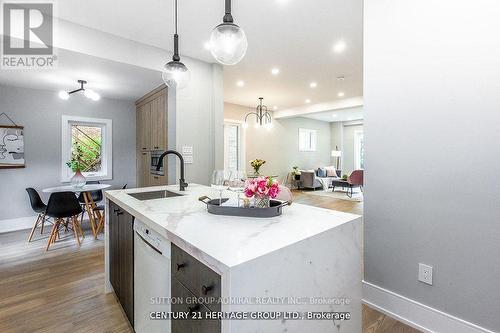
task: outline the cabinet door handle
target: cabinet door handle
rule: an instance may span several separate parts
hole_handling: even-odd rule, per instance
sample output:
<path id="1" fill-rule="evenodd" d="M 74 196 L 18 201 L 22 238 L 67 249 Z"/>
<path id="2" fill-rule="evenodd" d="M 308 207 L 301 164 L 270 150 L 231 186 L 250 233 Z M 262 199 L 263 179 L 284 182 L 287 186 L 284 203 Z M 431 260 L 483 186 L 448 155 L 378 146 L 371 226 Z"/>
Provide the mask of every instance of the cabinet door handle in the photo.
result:
<path id="1" fill-rule="evenodd" d="M 115 214 L 120 215 L 124 214 L 124 212 L 120 210 Z"/>
<path id="2" fill-rule="evenodd" d="M 177 271 L 179 271 L 183 268 L 186 267 L 186 263 L 183 263 L 179 264 L 178 262 L 177 267 Z"/>
<path id="3" fill-rule="evenodd" d="M 155 147 L 153 148 L 158 149 L 160 148 L 155 146 Z"/>
<path id="4" fill-rule="evenodd" d="M 113 212 L 116 213 L 120 211 L 120 209 L 113 209 Z"/>
<path id="5" fill-rule="evenodd" d="M 142 155 L 147 155 L 147 153 L 145 152 L 143 152 Z"/>
<path id="6" fill-rule="evenodd" d="M 202 288 L 202 292 L 205 296 L 206 295 L 212 290 L 213 290 L 213 285 L 209 286 L 207 286 L 203 285 Z"/>

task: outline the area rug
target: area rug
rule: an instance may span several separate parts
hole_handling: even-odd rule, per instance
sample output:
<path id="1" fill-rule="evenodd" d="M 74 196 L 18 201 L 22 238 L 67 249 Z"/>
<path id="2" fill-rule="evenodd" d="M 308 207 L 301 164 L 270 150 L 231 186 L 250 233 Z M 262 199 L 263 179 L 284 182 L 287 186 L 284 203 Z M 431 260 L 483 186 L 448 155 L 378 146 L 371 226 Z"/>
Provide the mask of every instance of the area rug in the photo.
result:
<path id="1" fill-rule="evenodd" d="M 353 193 L 352 198 L 348 197 L 345 191 L 344 191 L 340 188 L 336 188 L 336 189 L 333 193 L 331 189 L 326 190 L 328 191 L 323 190 L 319 190 L 303 192 L 311 195 L 315 195 L 320 196 L 329 197 L 342 200 L 358 202 L 362 202 L 363 200 L 363 193 L 358 189 L 354 189 Z"/>

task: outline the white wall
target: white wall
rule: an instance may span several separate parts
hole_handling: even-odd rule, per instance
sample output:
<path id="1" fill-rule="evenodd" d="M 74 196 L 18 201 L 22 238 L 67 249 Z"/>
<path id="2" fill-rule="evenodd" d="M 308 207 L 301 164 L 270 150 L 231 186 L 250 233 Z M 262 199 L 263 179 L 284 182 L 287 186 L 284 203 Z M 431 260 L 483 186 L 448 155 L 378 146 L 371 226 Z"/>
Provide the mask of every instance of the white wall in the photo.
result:
<path id="1" fill-rule="evenodd" d="M 365 279 L 369 282 L 450 314 L 495 331 L 500 329 L 500 290 L 499 285 L 500 217 L 500 38 L 500 2 L 491 0 L 463 1 L 380 0 L 365 1 L 364 54 L 365 63 L 364 92 L 366 165 L 365 192 Z M 420 261 L 434 267 L 434 285 L 430 286 L 417 281 L 417 266 Z"/>
<path id="2" fill-rule="evenodd" d="M 343 129 L 342 133 L 343 137 L 342 166 L 342 174 L 349 174 L 356 169 L 355 162 L 355 133 L 358 131 L 363 131 L 363 125 L 355 125 L 343 124 Z"/>
<path id="3" fill-rule="evenodd" d="M 253 172 L 251 167 L 249 161 L 256 158 L 260 158 L 266 160 L 266 164 L 261 169 L 264 174 L 269 175 L 276 175 L 283 177 L 290 172 L 293 166 L 298 166 L 303 169 L 315 169 L 321 166 L 330 165 L 331 146 L 330 129 L 330 123 L 306 118 L 295 117 L 297 118 L 274 119 L 272 130 L 267 130 L 263 128 L 255 129 L 250 121 L 250 126 L 245 130 L 246 144 L 246 158 L 245 165 L 248 172 Z M 298 147 L 298 134 L 299 128 L 316 129 L 318 139 L 316 152 L 299 152 Z M 255 109 L 232 104 L 224 103 L 224 118 L 231 120 L 242 121 L 246 113 L 253 111 Z"/>
<path id="4" fill-rule="evenodd" d="M 337 147 L 342 151 L 342 155 L 340 163 L 340 168 L 342 171 L 342 175 L 346 174 L 349 175 L 355 168 L 355 145 L 354 147 L 355 132 L 363 129 L 363 124 L 359 121 L 349 121 L 343 122 L 339 121 L 330 123 L 331 137 L 331 146 L 333 151 Z M 334 165 L 336 165 L 336 160 L 333 156 L 330 161 Z"/>
<path id="5" fill-rule="evenodd" d="M 191 72 L 191 78 L 188 86 L 176 93 L 174 89 L 169 89 L 169 144 L 169 148 L 176 149 L 182 153 L 182 147 L 185 145 L 193 147 L 193 164 L 186 164 L 185 173 L 186 181 L 202 184 L 209 185 L 212 171 L 223 166 L 223 83 L 222 66 L 195 60 L 187 58 L 186 63 Z M 169 167 L 169 183 L 179 182 L 179 160 L 171 155 L 168 159 Z M 177 99 L 173 96 L 177 95 Z"/>
<path id="6" fill-rule="evenodd" d="M 3 220 L 30 216 L 34 215 L 30 207 L 29 200 L 25 188 L 32 187 L 40 191 L 42 188 L 62 185 L 60 181 L 61 173 L 61 115 L 69 115 L 113 119 L 113 179 L 105 182 L 117 187 L 127 184 L 131 187 L 135 186 L 136 161 L 135 132 L 135 105 L 133 101 L 126 101 L 103 98 L 99 102 L 94 102 L 80 95 L 75 95 L 67 101 L 59 99 L 56 92 L 6 86 L 0 85 L 0 113 L 5 112 L 17 123 L 24 127 L 25 156 L 26 168 L 22 169 L 0 169 L 0 225 Z M 41 193 L 43 200 L 47 200 L 49 196 Z"/>

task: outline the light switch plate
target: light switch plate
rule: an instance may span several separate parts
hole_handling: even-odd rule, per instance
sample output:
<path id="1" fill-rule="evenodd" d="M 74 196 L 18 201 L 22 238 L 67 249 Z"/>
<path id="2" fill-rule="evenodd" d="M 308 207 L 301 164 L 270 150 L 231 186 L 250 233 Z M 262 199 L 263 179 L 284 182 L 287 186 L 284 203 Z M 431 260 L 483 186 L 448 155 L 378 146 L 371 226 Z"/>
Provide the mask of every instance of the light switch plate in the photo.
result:
<path id="1" fill-rule="evenodd" d="M 425 264 L 419 263 L 418 280 L 424 283 L 431 285 L 433 284 L 433 267 Z"/>

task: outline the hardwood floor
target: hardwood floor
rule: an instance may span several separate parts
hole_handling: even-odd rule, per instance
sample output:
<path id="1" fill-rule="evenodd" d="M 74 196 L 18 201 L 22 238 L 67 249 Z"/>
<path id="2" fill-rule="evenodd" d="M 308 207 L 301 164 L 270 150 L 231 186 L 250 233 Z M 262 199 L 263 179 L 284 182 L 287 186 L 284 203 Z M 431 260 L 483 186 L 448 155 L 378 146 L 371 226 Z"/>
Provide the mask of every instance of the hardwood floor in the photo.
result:
<path id="1" fill-rule="evenodd" d="M 363 202 L 358 202 L 338 199 L 330 197 L 324 196 L 312 195 L 307 192 L 311 191 L 301 191 L 293 190 L 293 196 L 294 202 L 324 208 L 350 213 L 361 215 L 363 214 Z"/>
<path id="2" fill-rule="evenodd" d="M 97 241 L 93 239 L 88 223 L 84 223 L 86 237 L 79 249 L 71 231 L 61 233 L 61 240 L 52 245 L 48 253 L 44 251 L 46 245 L 49 229 L 41 237 L 38 228 L 31 243 L 27 242 L 30 230 L 26 230 L 0 234 L 0 333 L 42 332 L 53 333 L 79 332 L 86 333 L 113 332 L 133 332 L 114 296 L 104 294 L 104 244 L 102 234 Z M 395 320 L 367 307 L 363 307 L 363 333 L 418 333 L 418 331 L 400 323 Z M 362 214 L 364 203 L 310 195 L 306 192 L 294 191 L 294 198 L 296 202 L 347 212 Z"/>
<path id="3" fill-rule="evenodd" d="M 45 249 L 50 229 L 45 231 L 41 238 L 38 228 L 32 242 L 27 242 L 29 230 L 0 234 L 0 332 L 40 332 L 55 333 L 80 332 L 84 333 L 99 332 L 132 332 L 117 302 L 112 294 L 104 295 L 104 243 L 102 235 L 94 241 L 91 231 L 87 229 L 80 250 L 71 231 L 61 233 L 61 240 L 52 245 L 47 253 Z"/>

